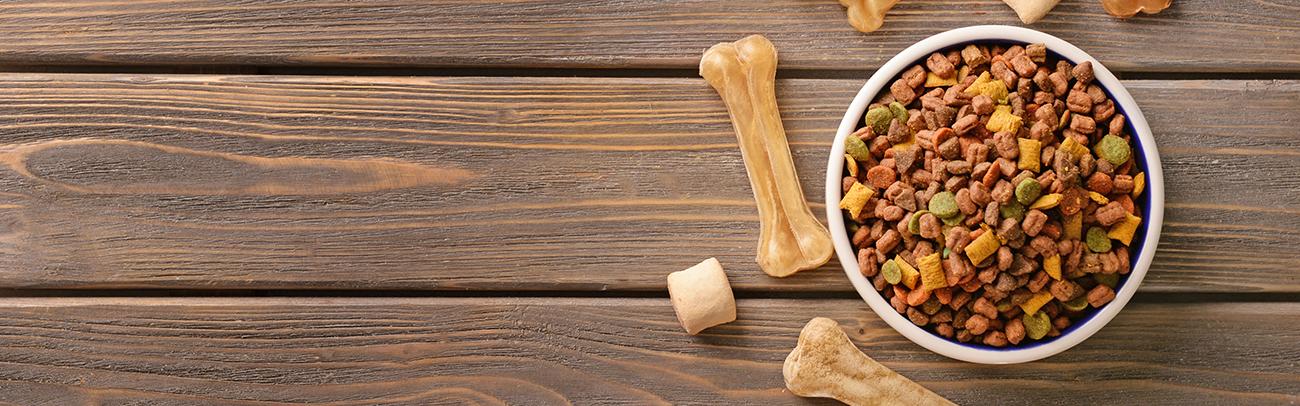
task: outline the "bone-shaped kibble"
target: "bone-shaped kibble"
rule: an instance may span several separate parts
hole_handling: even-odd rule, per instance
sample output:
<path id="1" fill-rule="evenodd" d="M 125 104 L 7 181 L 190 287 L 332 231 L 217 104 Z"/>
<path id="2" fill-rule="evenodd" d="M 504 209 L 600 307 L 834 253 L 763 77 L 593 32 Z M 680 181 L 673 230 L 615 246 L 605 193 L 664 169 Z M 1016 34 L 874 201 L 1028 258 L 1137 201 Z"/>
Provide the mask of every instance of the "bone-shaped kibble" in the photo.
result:
<path id="1" fill-rule="evenodd" d="M 782 368 L 787 389 L 799 396 L 832 398 L 850 405 L 953 405 L 949 401 L 918 384 L 890 370 L 859 351 L 834 320 L 818 317 L 808 322 L 801 332 L 796 347 L 787 358 Z"/>
<path id="2" fill-rule="evenodd" d="M 840 4 L 847 8 L 846 12 L 850 23 L 853 27 L 861 32 L 866 33 L 872 32 L 878 29 L 883 23 L 883 19 L 887 11 L 893 7 L 899 0 L 839 0 Z"/>
<path id="3" fill-rule="evenodd" d="M 705 52 L 700 63 L 700 74 L 721 96 L 729 111 L 758 207 L 761 225 L 757 261 L 761 269 L 771 276 L 784 277 L 799 271 L 817 268 L 828 261 L 833 252 L 832 242 L 826 228 L 813 216 L 801 190 L 775 100 L 774 80 L 777 61 L 775 47 L 761 35 L 753 35 L 732 43 L 719 43 Z"/>

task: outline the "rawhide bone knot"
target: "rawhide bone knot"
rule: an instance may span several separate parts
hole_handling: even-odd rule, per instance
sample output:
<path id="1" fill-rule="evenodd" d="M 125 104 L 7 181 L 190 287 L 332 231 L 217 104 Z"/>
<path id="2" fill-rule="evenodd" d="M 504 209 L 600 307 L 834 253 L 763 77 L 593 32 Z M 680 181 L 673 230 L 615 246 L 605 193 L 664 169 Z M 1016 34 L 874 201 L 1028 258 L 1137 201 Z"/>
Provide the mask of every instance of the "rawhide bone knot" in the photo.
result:
<path id="1" fill-rule="evenodd" d="M 797 396 L 833 398 L 849 405 L 953 405 L 953 403 L 878 363 L 857 349 L 842 330 L 837 322 L 827 318 L 817 317 L 808 322 L 800 334 L 797 345 L 784 362 L 783 373 L 787 388 Z"/>
<path id="2" fill-rule="evenodd" d="M 761 223 L 757 262 L 764 272 L 775 277 L 785 277 L 802 270 L 814 269 L 826 263 L 834 251 L 828 230 L 814 217 L 801 190 L 775 100 L 774 82 L 777 57 L 775 47 L 762 35 L 753 35 L 732 43 L 720 43 L 708 49 L 703 55 L 700 64 L 700 74 L 721 96 L 729 112 L 758 207 Z"/>

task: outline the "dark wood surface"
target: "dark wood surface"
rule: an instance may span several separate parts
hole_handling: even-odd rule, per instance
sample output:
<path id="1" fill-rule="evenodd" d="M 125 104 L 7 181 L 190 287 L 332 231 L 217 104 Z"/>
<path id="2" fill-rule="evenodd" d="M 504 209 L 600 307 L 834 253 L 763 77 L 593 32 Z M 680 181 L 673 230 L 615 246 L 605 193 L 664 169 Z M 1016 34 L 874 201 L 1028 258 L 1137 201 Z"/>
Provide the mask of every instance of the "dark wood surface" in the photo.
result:
<path id="1" fill-rule="evenodd" d="M 1065 0 L 1035 28 L 1073 42 L 1119 73 L 1152 124 L 1165 170 L 1167 201 L 1161 245 L 1140 292 L 1112 323 L 1078 347 L 1042 361 L 1012 366 L 980 366 L 946 359 L 911 343 L 883 323 L 853 292 L 837 262 L 784 280 L 766 277 L 755 266 L 756 209 L 725 108 L 695 71 L 703 49 L 758 32 L 773 40 L 781 55 L 777 97 L 806 195 L 820 218 L 828 146 L 844 109 L 871 71 L 905 47 L 936 32 L 976 24 L 1022 25 L 1000 0 L 901 1 L 876 34 L 855 33 L 834 0 L 471 1 L 82 1 L 70 2 L 0 2 L 0 306 L 0 404 L 740 404 L 833 404 L 789 395 L 778 370 L 804 323 L 816 316 L 834 317 L 866 354 L 960 404 L 1034 405 L 1083 404 L 1300 404 L 1300 79 L 1300 1 L 1181 0 L 1159 15 L 1120 20 L 1106 16 L 1096 0 Z M 720 258 L 740 299 L 738 321 L 689 337 L 678 327 L 664 289 L 665 275 L 709 257 Z"/>
<path id="2" fill-rule="evenodd" d="M 726 267 L 737 290 L 853 291 L 836 263 L 786 279 L 767 278 L 753 261 L 757 235 L 756 211 L 731 126 L 716 94 L 699 79 L 438 78 L 78 75 L 13 74 L 0 77 L 0 107 L 9 121 L 0 159 L 9 169 L 0 172 L 0 219 L 7 237 L 0 240 L 0 283 L 9 288 L 359 289 L 480 290 L 663 290 L 667 273 L 716 255 Z M 1167 175 L 1167 219 L 1156 261 L 1143 289 L 1164 292 L 1298 292 L 1300 256 L 1300 116 L 1300 81 L 1128 81 L 1155 131 Z M 804 188 L 820 216 L 829 141 L 860 80 L 791 79 L 781 81 L 778 95 Z M 1252 114 L 1221 114 L 1226 106 L 1251 104 Z"/>
<path id="3" fill-rule="evenodd" d="M 783 390 L 780 367 L 805 322 L 816 315 L 835 318 L 858 346 L 883 364 L 960 404 L 1286 404 L 1300 401 L 1299 348 L 1300 305 L 1289 303 L 1132 304 L 1113 322 L 1079 347 L 1045 361 L 1015 366 L 985 366 L 954 362 L 915 346 L 884 324 L 859 300 L 740 300 L 738 321 L 690 338 L 682 333 L 666 299 L 269 299 L 117 299 L 15 299 L 0 305 L 0 381 L 11 389 L 0 392 L 0 399 L 20 403 L 78 404 L 140 401 L 152 404 L 208 404 L 271 401 L 353 404 L 509 403 L 640 404 L 831 404 L 800 399 Z M 1224 340 L 1226 331 L 1246 332 Z"/>
<path id="4" fill-rule="evenodd" d="M 834 0 L 721 1 L 717 0 L 585 1 L 466 1 L 460 0 L 357 2 L 263 1 L 234 2 L 194 1 L 148 2 L 6 2 L 0 10 L 0 64 L 185 65 L 464 67 L 643 68 L 694 69 L 704 48 L 754 33 L 764 33 L 778 46 L 783 69 L 872 69 L 918 39 L 949 29 L 978 24 L 1021 25 L 1014 13 L 999 0 L 900 1 L 879 31 L 865 36 L 848 26 L 842 7 Z M 1113 68 L 1126 71 L 1235 72 L 1276 72 L 1300 70 L 1300 12 L 1296 0 L 1256 1 L 1180 0 L 1159 16 L 1143 16 L 1124 21 L 1107 16 L 1097 0 L 1065 0 L 1033 28 L 1067 38 Z"/>

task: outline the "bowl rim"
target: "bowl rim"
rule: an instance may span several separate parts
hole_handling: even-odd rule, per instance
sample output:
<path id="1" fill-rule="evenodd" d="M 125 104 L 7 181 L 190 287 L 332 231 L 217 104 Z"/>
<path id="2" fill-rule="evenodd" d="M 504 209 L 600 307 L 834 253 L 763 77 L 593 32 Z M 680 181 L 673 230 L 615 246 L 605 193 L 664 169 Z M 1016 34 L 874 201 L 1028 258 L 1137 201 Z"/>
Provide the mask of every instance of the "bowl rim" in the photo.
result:
<path id="1" fill-rule="evenodd" d="M 886 323 L 913 342 L 936 353 L 958 360 L 984 364 L 1010 364 L 1034 361 L 1054 355 L 1073 347 L 1097 332 L 1118 314 L 1136 292 L 1149 268 L 1157 248 L 1163 218 L 1164 192 L 1162 171 L 1155 141 L 1146 119 L 1128 91 L 1109 70 L 1093 57 L 1074 45 L 1055 36 L 1028 28 L 998 25 L 980 25 L 959 28 L 932 35 L 904 49 L 874 72 L 854 98 L 842 119 L 830 151 L 826 184 L 826 216 L 837 257 L 857 292 Z M 978 348 L 956 343 L 935 335 L 917 326 L 897 312 L 861 273 L 838 205 L 841 195 L 844 160 L 844 139 L 855 130 L 868 105 L 891 80 L 916 61 L 935 51 L 956 45 L 985 41 L 1010 41 L 1026 43 L 1043 43 L 1050 50 L 1072 61 L 1092 61 L 1095 78 L 1111 95 L 1131 125 L 1140 144 L 1138 149 L 1146 161 L 1147 191 L 1150 201 L 1148 210 L 1147 229 L 1138 257 L 1126 281 L 1116 293 L 1116 298 L 1079 325 L 1051 341 L 1033 347 L 994 349 Z"/>

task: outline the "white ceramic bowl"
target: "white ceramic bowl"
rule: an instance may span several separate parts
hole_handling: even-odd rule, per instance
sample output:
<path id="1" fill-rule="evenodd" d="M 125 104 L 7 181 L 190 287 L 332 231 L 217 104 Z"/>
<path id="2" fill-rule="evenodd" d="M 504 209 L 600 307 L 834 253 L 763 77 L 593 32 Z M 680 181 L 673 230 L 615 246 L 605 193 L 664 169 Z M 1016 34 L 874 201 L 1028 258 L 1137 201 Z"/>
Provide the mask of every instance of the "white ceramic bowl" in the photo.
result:
<path id="1" fill-rule="evenodd" d="M 1054 36 L 1026 28 L 990 25 L 960 28 L 940 33 L 920 41 L 902 51 L 873 74 L 851 103 L 838 129 L 829 157 L 826 188 L 827 219 L 838 257 L 854 287 L 874 311 L 893 328 L 912 341 L 930 350 L 954 359 L 983 364 L 1007 364 L 1027 362 L 1051 356 L 1074 346 L 1091 336 L 1117 315 L 1137 290 L 1152 261 L 1161 228 L 1164 204 L 1163 179 L 1155 142 L 1145 119 L 1134 100 L 1114 75 L 1094 58 L 1075 46 Z M 1070 327 L 1058 337 L 1015 347 L 995 348 L 971 343 L 961 343 L 938 336 L 915 325 L 895 310 L 860 272 L 838 203 L 842 196 L 841 185 L 844 162 L 844 141 L 862 122 L 866 108 L 880 91 L 884 90 L 905 69 L 924 60 L 933 51 L 974 42 L 1044 43 L 1049 51 L 1075 64 L 1092 60 L 1095 78 L 1117 104 L 1118 113 L 1125 113 L 1130 134 L 1136 134 L 1139 167 L 1147 173 L 1147 190 L 1136 202 L 1145 209 L 1144 222 L 1134 240 L 1135 260 L 1130 273 L 1120 286 L 1114 300 Z"/>

